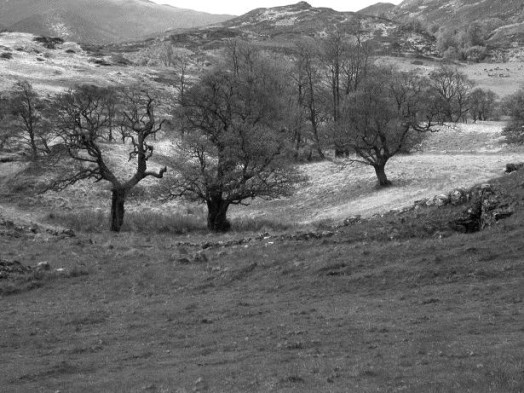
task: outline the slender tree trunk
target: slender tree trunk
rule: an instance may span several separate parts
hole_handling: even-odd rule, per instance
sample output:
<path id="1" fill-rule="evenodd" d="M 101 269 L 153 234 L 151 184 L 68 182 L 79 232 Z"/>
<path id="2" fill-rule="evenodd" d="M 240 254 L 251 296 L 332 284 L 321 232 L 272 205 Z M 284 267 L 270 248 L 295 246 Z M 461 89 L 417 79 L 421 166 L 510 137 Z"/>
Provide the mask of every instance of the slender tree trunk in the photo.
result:
<path id="1" fill-rule="evenodd" d="M 320 159 L 323 160 L 325 159 L 325 156 L 322 150 L 320 140 L 318 129 L 318 125 L 316 121 L 316 115 L 312 114 L 311 120 L 313 132 L 313 137 L 316 149 Z"/>
<path id="2" fill-rule="evenodd" d="M 385 163 L 381 164 L 374 165 L 374 167 L 378 181 L 379 186 L 384 187 L 390 186 L 392 184 L 388 179 L 385 172 Z"/>
<path id="3" fill-rule="evenodd" d="M 111 225 L 110 230 L 115 232 L 119 232 L 123 224 L 125 210 L 124 206 L 127 195 L 127 189 L 117 188 L 119 189 L 113 189 L 112 194 L 111 219 Z"/>
<path id="4" fill-rule="evenodd" d="M 229 206 L 229 202 L 225 201 L 220 197 L 216 197 L 211 200 L 207 201 L 208 211 L 207 226 L 209 230 L 216 232 L 225 232 L 230 231 L 231 225 L 227 218 L 227 211 Z"/>
<path id="5" fill-rule="evenodd" d="M 31 130 L 29 133 L 30 139 L 31 153 L 32 157 L 32 161 L 36 161 L 38 158 L 38 149 L 35 136 L 34 131 Z"/>

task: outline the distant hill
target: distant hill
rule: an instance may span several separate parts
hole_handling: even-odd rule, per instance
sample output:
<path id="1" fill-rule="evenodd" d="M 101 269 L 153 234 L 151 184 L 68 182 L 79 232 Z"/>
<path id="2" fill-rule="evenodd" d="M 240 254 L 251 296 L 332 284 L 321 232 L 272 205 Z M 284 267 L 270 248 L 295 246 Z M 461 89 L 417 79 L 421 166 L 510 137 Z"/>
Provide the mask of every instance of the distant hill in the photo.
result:
<path id="1" fill-rule="evenodd" d="M 480 22 L 488 27 L 491 34 L 489 42 L 492 45 L 505 47 L 519 45 L 524 45 L 524 0 L 505 0 L 501 1 L 487 0 L 405 0 L 388 13 L 388 17 L 400 21 L 410 18 L 418 18 L 431 25 L 458 28 L 464 27 L 474 22 Z"/>
<path id="2" fill-rule="evenodd" d="M 59 36 L 68 40 L 84 43 L 107 43 L 128 41 L 142 39 L 152 34 L 163 32 L 169 29 L 199 27 L 224 21 L 233 17 L 228 15 L 215 15 L 153 3 L 147 0 L 0 0 L 0 24 L 11 30 L 43 35 Z"/>
<path id="3" fill-rule="evenodd" d="M 386 3 L 380 2 L 373 5 L 367 7 L 357 12 L 360 14 L 376 16 L 380 17 L 384 17 L 388 15 L 388 13 L 391 13 L 396 6 L 395 4 L 391 3 Z"/>
<path id="4" fill-rule="evenodd" d="M 304 1 L 287 6 L 256 9 L 243 15 L 212 26 L 184 31 L 172 31 L 165 35 L 164 39 L 168 38 L 177 45 L 192 48 L 212 48 L 221 46 L 228 38 L 238 37 L 261 43 L 265 47 L 285 48 L 293 45 L 294 40 L 307 36 L 320 38 L 335 30 L 349 35 L 359 33 L 364 40 L 372 42 L 376 51 L 380 53 L 389 53 L 394 50 L 398 52 L 418 54 L 427 54 L 433 51 L 434 41 L 431 36 L 401 30 L 397 22 L 379 17 L 352 12 L 339 12 L 329 8 L 316 8 Z"/>

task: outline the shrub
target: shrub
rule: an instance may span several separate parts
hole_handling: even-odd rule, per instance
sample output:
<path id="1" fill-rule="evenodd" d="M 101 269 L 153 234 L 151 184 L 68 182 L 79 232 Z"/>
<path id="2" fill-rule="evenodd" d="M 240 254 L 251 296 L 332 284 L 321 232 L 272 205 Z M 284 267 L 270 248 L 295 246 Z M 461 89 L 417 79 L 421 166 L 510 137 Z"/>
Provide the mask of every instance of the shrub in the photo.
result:
<path id="1" fill-rule="evenodd" d="M 13 58 L 13 54 L 10 52 L 2 52 L 4 53 L 0 54 L 0 58 L 2 59 L 9 60 Z"/>
<path id="2" fill-rule="evenodd" d="M 65 43 L 63 39 L 59 37 L 55 37 L 39 36 L 40 37 L 35 37 L 33 40 L 40 43 L 45 47 L 48 49 L 56 49 L 56 46 Z"/>
<path id="3" fill-rule="evenodd" d="M 487 48 L 484 46 L 471 46 L 473 47 L 469 47 L 466 51 L 466 56 L 468 60 L 472 61 L 479 62 L 485 59 L 487 55 Z"/>
<path id="4" fill-rule="evenodd" d="M 520 121 L 511 122 L 504 128 L 502 132 L 502 136 L 504 136 L 507 143 L 520 145 L 524 144 L 524 123 Z"/>

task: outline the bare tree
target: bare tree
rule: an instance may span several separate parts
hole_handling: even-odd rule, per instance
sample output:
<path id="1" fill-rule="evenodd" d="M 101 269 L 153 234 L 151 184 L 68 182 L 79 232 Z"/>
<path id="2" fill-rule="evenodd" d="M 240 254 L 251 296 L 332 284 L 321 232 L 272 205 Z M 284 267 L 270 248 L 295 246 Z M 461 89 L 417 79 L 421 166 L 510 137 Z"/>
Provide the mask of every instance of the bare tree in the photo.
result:
<path id="1" fill-rule="evenodd" d="M 153 147 L 147 140 L 161 130 L 163 120 L 158 120 L 155 113 L 158 103 L 154 96 L 146 91 L 136 88 L 113 91 L 118 101 L 117 114 L 111 114 L 108 108 L 112 103 L 113 96 L 107 89 L 94 86 L 80 86 L 60 96 L 56 101 L 57 127 L 71 158 L 78 164 L 51 185 L 52 189 L 59 190 L 85 179 L 92 179 L 98 182 L 103 180 L 111 183 L 112 190 L 111 221 L 110 230 L 119 232 L 123 223 L 125 202 L 130 190 L 146 177 L 162 178 L 167 169 L 165 167 L 156 172 L 148 170 L 148 160 L 153 156 Z M 108 161 L 112 149 L 104 144 L 110 129 L 115 125 L 115 120 L 122 129 L 123 143 L 130 145 L 129 158 L 135 165 L 134 174 L 126 179 L 119 178 L 114 170 L 110 168 Z"/>
<path id="2" fill-rule="evenodd" d="M 509 120 L 503 130 L 502 134 L 508 143 L 518 144 L 520 145 L 524 144 L 524 89 L 522 88 L 516 92 L 506 97 L 502 101 L 502 107 L 504 114 L 508 116 Z"/>
<path id="3" fill-rule="evenodd" d="M 344 143 L 339 143 L 338 136 L 340 132 L 341 123 L 341 105 L 346 96 L 357 89 L 360 83 L 365 77 L 369 64 L 369 48 L 362 40 L 358 26 L 356 27 L 350 36 L 340 31 L 331 32 L 322 43 L 323 49 L 322 66 L 327 72 L 327 84 L 329 85 L 331 93 L 332 129 L 335 152 L 335 156 L 349 155 L 349 151 L 340 146 Z"/>
<path id="4" fill-rule="evenodd" d="M 0 151 L 4 150 L 9 140 L 12 136 L 12 131 L 6 121 L 9 111 L 9 101 L 7 97 L 0 95 Z"/>
<path id="5" fill-rule="evenodd" d="M 321 128 L 328 115 L 326 111 L 328 107 L 329 94 L 324 82 L 321 61 L 321 48 L 316 40 L 310 39 L 304 39 L 295 43 L 296 49 L 296 80 L 299 106 L 303 109 L 306 120 L 311 129 L 311 138 L 315 149 L 320 159 L 324 159 L 325 157 L 322 147 L 321 138 Z"/>
<path id="6" fill-rule="evenodd" d="M 226 231 L 230 229 L 227 213 L 230 206 L 255 198 L 274 198 L 292 193 L 293 184 L 300 178 L 288 160 L 286 135 L 282 130 L 284 112 L 281 98 L 286 96 L 284 80 L 279 69 L 259 51 L 244 43 L 237 43 L 228 50 L 225 64 L 209 73 L 187 91 L 181 103 L 180 114 L 186 132 L 180 144 L 180 152 L 173 165 L 177 172 L 170 188 L 171 195 L 205 203 L 208 210 L 207 227 L 213 231 Z"/>
<path id="7" fill-rule="evenodd" d="M 433 94 L 437 99 L 433 101 L 434 105 L 434 111 L 439 114 L 439 118 L 440 122 L 452 122 L 456 123 L 464 119 L 469 109 L 469 95 L 474 84 L 466 75 L 462 73 L 456 68 L 445 65 L 430 73 L 429 77 L 432 85 Z"/>
<path id="8" fill-rule="evenodd" d="M 353 160 L 374 167 L 379 186 L 387 186 L 391 184 L 385 172 L 385 167 L 390 158 L 401 152 L 408 150 L 420 141 L 420 133 L 431 130 L 432 124 L 432 116 L 425 98 L 428 87 L 428 83 L 426 79 L 415 73 L 403 73 L 384 68 L 376 68 L 370 74 L 360 85 L 356 91 L 348 95 L 343 107 L 343 132 L 340 137 L 345 147 L 355 152 L 357 157 Z"/>
<path id="9" fill-rule="evenodd" d="M 476 88 L 471 92 L 469 96 L 469 100 L 470 114 L 474 122 L 478 120 L 483 121 L 490 119 L 493 115 L 495 111 L 497 102 L 497 94 L 492 91 L 488 89 Z"/>
<path id="10" fill-rule="evenodd" d="M 31 158 L 33 161 L 37 160 L 41 153 L 49 153 L 49 148 L 48 143 L 50 136 L 50 128 L 49 123 L 44 115 L 47 104 L 45 100 L 41 98 L 28 81 L 20 81 L 15 84 L 13 89 L 10 93 L 8 105 L 10 109 L 11 117 L 11 125 L 14 129 L 14 131 L 24 142 L 29 147 L 31 154 Z"/>

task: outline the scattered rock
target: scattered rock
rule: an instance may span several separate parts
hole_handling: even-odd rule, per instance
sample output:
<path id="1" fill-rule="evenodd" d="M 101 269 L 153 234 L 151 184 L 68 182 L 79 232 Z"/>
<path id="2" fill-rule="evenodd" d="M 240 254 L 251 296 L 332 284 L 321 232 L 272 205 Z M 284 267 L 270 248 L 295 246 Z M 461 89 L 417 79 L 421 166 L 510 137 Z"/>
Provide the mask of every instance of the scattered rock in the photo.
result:
<path id="1" fill-rule="evenodd" d="M 58 37 L 38 36 L 40 37 L 35 37 L 33 40 L 40 43 L 45 47 L 48 49 L 56 49 L 56 46 L 64 43 L 64 39 Z"/>
<path id="2" fill-rule="evenodd" d="M 0 279 L 7 279 L 12 275 L 16 275 L 27 274 L 32 272 L 32 268 L 24 265 L 18 261 L 14 260 L 14 261 L 5 260 L 0 258 Z"/>
<path id="3" fill-rule="evenodd" d="M 46 261 L 41 261 L 43 262 L 39 262 L 36 267 L 36 270 L 41 271 L 49 271 L 51 268 L 50 263 Z"/>
<path id="4" fill-rule="evenodd" d="M 205 252 L 203 250 L 198 252 L 194 255 L 193 260 L 196 263 L 204 263 L 208 262 L 208 258 Z"/>
<path id="5" fill-rule="evenodd" d="M 206 392 L 209 390 L 209 387 L 207 383 L 204 379 L 203 377 L 199 377 L 195 382 L 195 384 L 193 388 L 193 392 L 197 393 L 201 393 Z"/>
<path id="6" fill-rule="evenodd" d="M 204 263 L 208 262 L 208 257 L 204 250 L 200 250 L 193 253 L 189 253 L 185 247 L 179 247 L 178 252 L 174 253 L 171 257 L 171 261 L 183 265 L 195 263 Z"/>
<path id="7" fill-rule="evenodd" d="M 343 222 L 344 226 L 348 226 L 359 223 L 363 220 L 362 219 L 361 215 L 357 215 L 355 216 L 346 218 Z"/>
<path id="8" fill-rule="evenodd" d="M 462 204 L 467 202 L 470 196 L 466 190 L 459 188 L 454 190 L 449 193 L 449 200 L 450 204 L 454 206 Z"/>
<path id="9" fill-rule="evenodd" d="M 449 195 L 441 194 L 434 197 L 435 205 L 441 207 L 439 206 L 444 206 L 448 204 L 449 204 L 450 200 Z"/>

